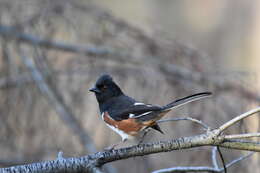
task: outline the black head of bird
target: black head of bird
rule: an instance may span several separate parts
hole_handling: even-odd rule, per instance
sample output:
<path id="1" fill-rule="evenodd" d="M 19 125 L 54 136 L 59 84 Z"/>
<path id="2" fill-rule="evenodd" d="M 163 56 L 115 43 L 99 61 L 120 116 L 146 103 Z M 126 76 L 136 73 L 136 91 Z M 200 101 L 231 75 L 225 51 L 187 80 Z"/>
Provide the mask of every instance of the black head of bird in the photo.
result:
<path id="1" fill-rule="evenodd" d="M 119 87 L 113 80 L 111 76 L 107 74 L 102 74 L 98 79 L 94 87 L 89 90 L 90 91 L 95 93 L 97 100 L 99 103 L 103 103 L 112 98 L 115 97 L 122 95 L 123 93 Z"/>

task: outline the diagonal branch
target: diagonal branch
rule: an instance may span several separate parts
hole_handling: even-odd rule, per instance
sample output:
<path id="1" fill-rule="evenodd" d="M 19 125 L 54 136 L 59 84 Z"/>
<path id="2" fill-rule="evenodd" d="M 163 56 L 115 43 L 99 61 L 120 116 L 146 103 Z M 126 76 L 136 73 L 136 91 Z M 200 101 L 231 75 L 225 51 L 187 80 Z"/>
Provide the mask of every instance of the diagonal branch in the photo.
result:
<path id="1" fill-rule="evenodd" d="M 260 107 L 258 107 L 256 108 L 251 110 L 238 116 L 222 125 L 222 126 L 219 127 L 219 130 L 222 132 L 228 128 L 229 127 L 241 120 L 254 114 L 260 112 Z"/>
<path id="2" fill-rule="evenodd" d="M 21 53 L 21 58 L 23 62 L 27 67 L 30 71 L 33 78 L 36 84 L 44 96 L 45 95 L 50 103 L 55 109 L 58 114 L 61 118 L 73 131 L 80 139 L 80 140 L 85 147 L 86 147 L 89 152 L 94 152 L 96 151 L 95 147 L 91 141 L 92 141 L 88 134 L 84 132 L 84 130 L 75 118 L 72 112 L 49 86 L 45 80 L 43 76 L 39 70 L 37 69 L 32 60 Z"/>
<path id="3" fill-rule="evenodd" d="M 80 141 L 85 148 L 88 152 L 96 152 L 95 146 L 94 145 L 90 137 L 85 131 L 81 125 L 76 119 L 70 108 L 65 104 L 62 97 L 58 92 L 57 90 L 54 91 L 52 87 L 45 81 L 44 76 L 37 68 L 34 64 L 34 62 L 29 58 L 23 55 L 23 53 L 20 48 L 21 56 L 21 58 L 23 62 L 31 72 L 32 77 L 39 88 L 43 95 L 45 95 L 50 103 L 54 108 L 60 117 L 72 130 L 79 138 Z M 107 165 L 106 168 L 108 172 L 117 172 L 115 168 L 110 165 Z M 102 173 L 102 172 L 99 168 L 93 167 L 92 171 L 96 173 Z"/>
<path id="4" fill-rule="evenodd" d="M 230 162 L 226 165 L 227 168 L 230 167 L 235 164 L 239 162 L 248 158 L 254 154 L 256 152 L 250 152 L 244 156 L 242 156 Z M 223 171 L 223 168 L 220 170 Z"/>

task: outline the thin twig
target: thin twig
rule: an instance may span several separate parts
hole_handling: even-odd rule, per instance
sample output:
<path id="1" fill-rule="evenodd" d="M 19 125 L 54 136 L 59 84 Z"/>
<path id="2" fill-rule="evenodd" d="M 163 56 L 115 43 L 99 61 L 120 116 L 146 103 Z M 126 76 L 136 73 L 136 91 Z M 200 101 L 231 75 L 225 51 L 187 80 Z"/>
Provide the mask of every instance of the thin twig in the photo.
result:
<path id="1" fill-rule="evenodd" d="M 162 169 L 151 172 L 154 173 L 166 173 L 181 172 L 185 172 L 183 173 L 190 172 L 204 172 L 219 173 L 224 171 L 224 168 L 207 167 L 206 165 L 205 167 L 201 166 L 195 167 L 197 166 L 193 167 L 177 167 Z M 239 162 L 248 158 L 253 154 L 256 152 L 251 152 L 244 156 L 242 156 L 230 162 L 226 165 L 226 168 L 228 168 Z M 217 150 L 215 149 L 214 149 L 215 151 Z"/>
<path id="2" fill-rule="evenodd" d="M 224 173 L 227 173 L 227 168 L 225 163 L 224 158 L 219 146 L 217 146 L 217 150 L 219 154 L 221 161 L 222 161 Z"/>
<path id="3" fill-rule="evenodd" d="M 212 147 L 212 155 L 211 153 L 212 159 L 212 164 L 214 168 L 218 169 L 219 167 L 217 161 L 216 151 L 217 153 L 217 147 Z"/>
<path id="4" fill-rule="evenodd" d="M 232 161 L 227 164 L 226 165 L 227 169 L 228 168 L 237 163 L 248 158 L 254 154 L 256 152 L 250 152 L 244 156 L 242 156 Z M 223 168 L 221 168 L 221 171 L 223 171 Z"/>
<path id="5" fill-rule="evenodd" d="M 208 125 L 200 120 L 189 117 L 184 117 L 182 118 L 175 118 L 160 120 L 156 122 L 159 123 L 163 123 L 173 121 L 177 121 L 186 120 L 191 121 L 200 125 L 206 130 L 209 130 L 210 128 Z"/>
<path id="6" fill-rule="evenodd" d="M 191 172 L 206 172 L 217 173 L 219 172 L 218 169 L 216 169 L 212 167 L 205 167 L 201 166 L 200 168 L 200 166 L 198 167 L 194 166 L 196 167 L 179 167 L 167 168 L 154 171 L 151 173 L 167 173 L 180 172 L 178 173 L 182 172 L 184 173 Z"/>
<path id="7" fill-rule="evenodd" d="M 253 151 L 260 152 L 260 144 L 259 142 L 243 141 L 227 140 L 223 140 L 225 141 L 218 146 L 220 146 L 226 148 L 241 150 Z"/>
<path id="8" fill-rule="evenodd" d="M 220 131 L 221 132 L 222 132 L 229 127 L 241 120 L 254 114 L 260 112 L 260 107 L 258 107 L 256 108 L 251 110 L 238 116 L 231 120 L 227 122 L 218 128 Z"/>
<path id="9" fill-rule="evenodd" d="M 245 134 L 239 134 L 229 135 L 225 135 L 225 139 L 239 139 L 240 137 L 240 139 L 244 138 L 259 137 L 260 137 L 260 133 L 249 133 Z"/>
<path id="10" fill-rule="evenodd" d="M 243 140 L 239 139 L 226 139 L 225 142 L 235 142 L 246 143 L 250 143 L 258 145 L 260 145 L 260 142 L 256 141 Z"/>

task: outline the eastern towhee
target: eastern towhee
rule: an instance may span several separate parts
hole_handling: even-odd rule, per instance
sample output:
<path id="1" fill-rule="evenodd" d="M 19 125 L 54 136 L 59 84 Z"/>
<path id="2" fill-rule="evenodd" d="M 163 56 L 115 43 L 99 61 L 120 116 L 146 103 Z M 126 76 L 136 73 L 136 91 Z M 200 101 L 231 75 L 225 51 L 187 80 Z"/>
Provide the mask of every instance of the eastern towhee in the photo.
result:
<path id="1" fill-rule="evenodd" d="M 157 125 L 157 121 L 174 108 L 184 105 L 184 104 L 210 96 L 212 94 L 209 92 L 205 92 L 199 93 L 182 98 L 174 101 L 164 106 L 160 106 L 142 103 L 124 94 L 120 88 L 113 80 L 111 76 L 106 74 L 100 76 L 95 85 L 95 87 L 91 88 L 90 91 L 95 93 L 99 106 L 102 118 L 108 127 L 109 127 L 116 132 L 122 137 L 122 142 L 126 141 L 130 137 L 135 136 L 141 131 L 148 128 L 151 128 L 163 133 L 158 124 Z M 114 144 L 113 148 L 116 146 Z"/>

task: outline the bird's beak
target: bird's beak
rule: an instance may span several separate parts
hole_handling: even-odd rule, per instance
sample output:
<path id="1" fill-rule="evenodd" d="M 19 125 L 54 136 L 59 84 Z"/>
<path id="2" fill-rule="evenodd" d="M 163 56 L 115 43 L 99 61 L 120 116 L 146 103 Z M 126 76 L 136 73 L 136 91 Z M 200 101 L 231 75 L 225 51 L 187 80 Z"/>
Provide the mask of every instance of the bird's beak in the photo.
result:
<path id="1" fill-rule="evenodd" d="M 94 87 L 88 90 L 95 93 L 101 93 L 101 92 L 98 88 Z"/>

